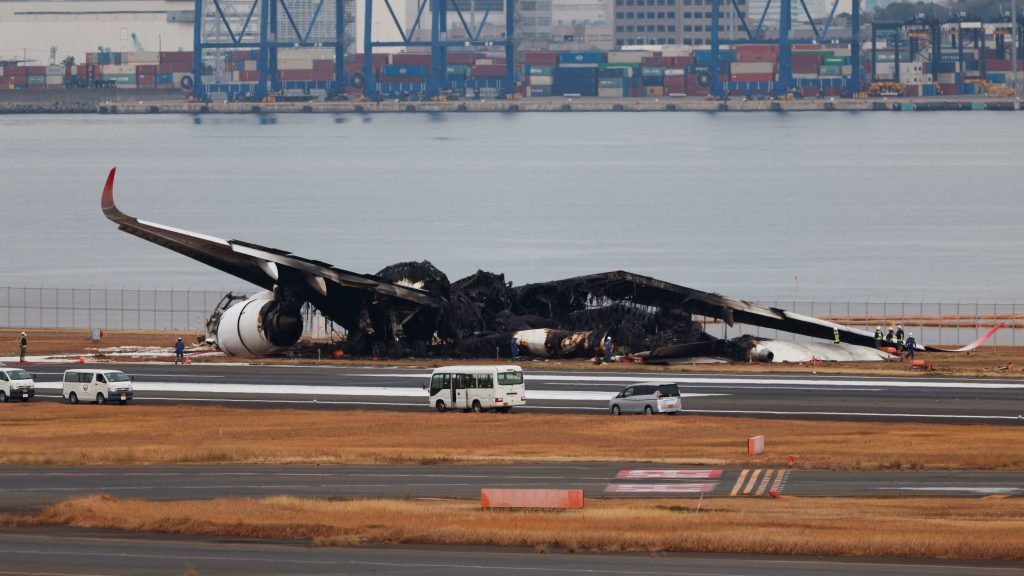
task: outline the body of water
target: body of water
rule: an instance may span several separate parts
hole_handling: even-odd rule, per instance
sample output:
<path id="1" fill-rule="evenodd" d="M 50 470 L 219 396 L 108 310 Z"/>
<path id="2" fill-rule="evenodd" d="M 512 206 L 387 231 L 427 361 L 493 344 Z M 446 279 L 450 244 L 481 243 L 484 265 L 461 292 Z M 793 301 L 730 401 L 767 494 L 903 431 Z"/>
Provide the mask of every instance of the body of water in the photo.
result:
<path id="1" fill-rule="evenodd" d="M 3 213 L 0 286 L 245 287 L 242 281 L 117 230 L 101 213 L 98 198 L 108 169 L 119 167 L 115 195 L 122 211 L 144 219 L 228 239 L 238 239 L 283 249 L 357 272 L 372 273 L 396 261 L 428 259 L 454 280 L 480 269 L 501 272 L 517 285 L 621 268 L 695 288 L 751 299 L 1024 300 L 1021 283 L 1024 201 L 1018 189 L 1024 166 L 1024 115 L 1000 112 L 899 114 L 877 113 L 718 114 L 676 113 L 399 114 L 370 116 L 280 115 L 273 124 L 254 116 L 205 116 L 199 125 L 189 116 L 0 116 L 0 203 Z"/>

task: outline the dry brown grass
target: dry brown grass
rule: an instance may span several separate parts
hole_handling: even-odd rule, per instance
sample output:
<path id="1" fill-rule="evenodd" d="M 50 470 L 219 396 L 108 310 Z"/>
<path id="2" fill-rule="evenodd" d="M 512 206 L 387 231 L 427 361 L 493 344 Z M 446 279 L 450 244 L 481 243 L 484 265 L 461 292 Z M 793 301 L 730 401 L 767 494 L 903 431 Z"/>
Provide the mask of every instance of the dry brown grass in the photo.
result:
<path id="1" fill-rule="evenodd" d="M 679 464 L 784 466 L 788 455 L 796 455 L 799 467 L 834 469 L 921 469 L 925 468 L 1024 469 L 1024 428 L 975 424 L 866 423 L 709 417 L 702 416 L 601 418 L 590 415 L 433 413 L 424 406 L 423 412 L 340 411 L 229 408 L 214 406 L 70 406 L 46 403 L 0 404 L 0 434 L 7 446 L 0 454 L 0 465 L 216 464 L 223 463 L 405 463 L 418 464 L 451 463 L 571 461 L 647 461 Z M 765 434 L 767 453 L 754 459 L 746 456 L 746 437 Z M 514 438 L 498 452 L 478 438 Z M 98 437 L 126 439 L 117 443 L 96 443 Z"/>
<path id="2" fill-rule="evenodd" d="M 698 514 L 693 500 L 588 500 L 585 510 L 561 513 L 530 511 L 485 511 L 474 501 L 457 500 L 439 501 L 379 500 L 328 501 L 281 496 L 262 499 L 231 498 L 208 501 L 161 502 L 117 499 L 102 494 L 54 504 L 35 516 L 1 518 L 8 525 L 53 525 L 163 533 L 313 540 L 320 545 L 353 545 L 363 543 L 468 544 L 607 551 L 754 553 L 766 554 L 1024 560 L 1024 499 L 755 499 L 718 499 L 704 502 Z"/>

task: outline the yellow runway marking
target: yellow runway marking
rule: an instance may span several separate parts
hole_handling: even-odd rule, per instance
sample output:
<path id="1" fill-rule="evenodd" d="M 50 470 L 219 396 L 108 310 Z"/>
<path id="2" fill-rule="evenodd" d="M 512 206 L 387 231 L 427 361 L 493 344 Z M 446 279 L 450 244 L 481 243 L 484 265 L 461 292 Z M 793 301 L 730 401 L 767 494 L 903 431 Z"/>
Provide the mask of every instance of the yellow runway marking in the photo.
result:
<path id="1" fill-rule="evenodd" d="M 758 487 L 755 496 L 763 496 L 768 486 L 772 476 L 775 470 L 767 470 L 766 473 Z"/>
<path id="2" fill-rule="evenodd" d="M 762 471 L 761 469 L 755 469 L 753 473 L 750 477 L 750 479 L 745 488 L 743 492 L 745 496 L 750 494 L 756 482 Z"/>
<path id="3" fill-rule="evenodd" d="M 736 496 L 738 492 L 742 486 L 745 479 L 750 470 L 744 468 L 741 472 L 739 477 L 735 485 L 730 494 L 730 496 Z"/>

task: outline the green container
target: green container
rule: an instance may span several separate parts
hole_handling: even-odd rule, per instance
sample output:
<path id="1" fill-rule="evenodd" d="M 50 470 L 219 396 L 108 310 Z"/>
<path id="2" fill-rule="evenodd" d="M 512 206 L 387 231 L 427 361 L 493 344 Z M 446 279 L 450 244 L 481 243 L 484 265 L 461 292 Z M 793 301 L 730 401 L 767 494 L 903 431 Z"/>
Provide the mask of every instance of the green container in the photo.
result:
<path id="1" fill-rule="evenodd" d="M 839 65 L 839 66 L 847 64 L 847 57 L 842 57 L 830 56 L 824 58 L 823 63 L 826 65 Z"/>
<path id="2" fill-rule="evenodd" d="M 903 111 L 914 111 L 915 107 L 914 103 L 910 102 L 904 102 L 900 103 L 900 110 Z"/>
<path id="3" fill-rule="evenodd" d="M 837 76 L 841 75 L 841 66 L 835 65 L 822 65 L 819 69 L 819 76 Z"/>
<path id="4" fill-rule="evenodd" d="M 469 71 L 470 67 L 468 64 L 448 64 L 446 68 L 447 68 L 447 75 L 450 76 L 463 77 L 468 76 Z"/>
<path id="5" fill-rule="evenodd" d="M 663 77 L 665 69 L 664 67 L 642 67 L 642 76 Z"/>
<path id="6" fill-rule="evenodd" d="M 27 85 L 41 85 L 45 84 L 45 76 L 27 76 Z"/>
<path id="7" fill-rule="evenodd" d="M 624 68 L 637 69 L 641 67 L 641 64 L 635 63 L 604 63 L 598 65 L 598 69 Z"/>
<path id="8" fill-rule="evenodd" d="M 623 78 L 602 78 L 598 80 L 598 88 L 623 88 Z"/>
<path id="9" fill-rule="evenodd" d="M 984 102 L 972 102 L 971 105 L 971 110 L 985 110 L 986 106 Z"/>
<path id="10" fill-rule="evenodd" d="M 554 67 L 550 66 L 540 66 L 532 65 L 526 67 L 526 76 L 549 76 L 553 75 Z"/>

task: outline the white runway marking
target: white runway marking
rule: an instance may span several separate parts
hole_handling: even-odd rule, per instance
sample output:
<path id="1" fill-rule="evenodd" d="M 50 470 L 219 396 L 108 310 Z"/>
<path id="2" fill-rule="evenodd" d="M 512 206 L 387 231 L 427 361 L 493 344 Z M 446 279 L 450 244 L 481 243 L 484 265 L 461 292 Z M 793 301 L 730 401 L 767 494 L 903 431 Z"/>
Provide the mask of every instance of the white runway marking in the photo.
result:
<path id="1" fill-rule="evenodd" d="M 422 398 L 425 404 L 428 397 L 426 392 L 420 389 L 407 387 L 371 386 L 323 386 L 283 384 L 279 385 L 267 385 L 212 383 L 140 382 L 134 382 L 135 393 L 154 392 L 195 393 L 240 395 L 245 394 L 283 396 L 344 396 Z M 571 391 L 527 389 L 527 399 L 540 400 L 585 401 L 608 401 L 615 393 L 601 391 L 571 390 Z M 42 382 L 36 384 L 37 390 L 62 390 L 62 382 Z M 681 394 L 685 397 L 720 396 L 722 394 L 696 394 Z"/>
<path id="2" fill-rule="evenodd" d="M 1019 492 L 1024 493 L 1024 488 L 1006 487 L 959 487 L 955 486 L 943 487 L 933 487 L 923 486 L 921 487 L 876 488 L 876 490 L 893 491 L 910 491 L 933 492 L 965 492 L 983 494 L 1011 494 Z"/>
<path id="3" fill-rule="evenodd" d="M 1024 383 L 979 382 L 975 381 L 952 382 L 901 380 L 874 380 L 868 384 L 861 380 L 768 378 L 711 378 L 682 375 L 669 377 L 663 376 L 593 376 L 571 375 L 547 375 L 539 376 L 527 374 L 524 379 L 527 383 L 534 382 L 628 383 L 639 382 L 673 382 L 681 385 L 694 384 L 709 384 L 716 385 L 739 384 L 748 385 L 755 384 L 784 385 L 800 387 L 808 385 L 827 387 L 863 387 L 867 385 L 878 387 L 941 388 L 1012 389 L 1024 389 Z M 359 373 L 348 376 L 375 378 L 424 378 L 426 374 L 390 373 Z"/>

